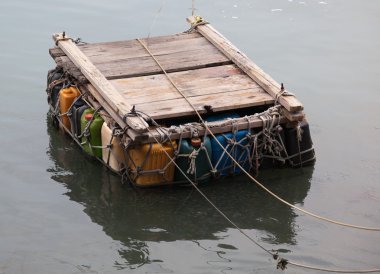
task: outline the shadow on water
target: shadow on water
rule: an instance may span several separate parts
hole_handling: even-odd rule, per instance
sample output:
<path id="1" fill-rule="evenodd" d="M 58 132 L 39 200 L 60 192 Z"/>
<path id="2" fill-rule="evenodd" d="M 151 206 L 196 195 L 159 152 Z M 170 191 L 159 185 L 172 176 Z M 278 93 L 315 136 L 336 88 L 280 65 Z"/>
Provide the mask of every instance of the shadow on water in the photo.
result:
<path id="1" fill-rule="evenodd" d="M 120 256 L 126 260 L 126 265 L 131 268 L 150 262 L 147 242 L 187 240 L 191 241 L 204 240 L 219 240 L 221 232 L 233 227 L 225 220 L 191 187 L 175 187 L 148 189 L 135 189 L 130 186 L 121 184 L 119 177 L 113 174 L 96 161 L 88 159 L 71 139 L 55 129 L 48 118 L 48 133 L 50 140 L 48 153 L 53 163 L 53 167 L 49 171 L 52 179 L 65 185 L 68 190 L 65 194 L 73 201 L 80 203 L 85 207 L 84 212 L 96 223 L 103 227 L 103 231 L 113 239 L 121 242 L 124 248 L 119 251 Z M 288 245 L 296 245 L 297 226 L 295 222 L 296 215 L 291 209 L 275 200 L 252 183 L 244 175 L 202 186 L 202 191 L 228 216 L 239 226 L 243 229 L 249 229 L 258 230 L 262 236 L 260 240 L 273 245 L 283 244 Z M 270 170 L 261 172 L 259 180 L 266 182 L 266 186 L 279 195 L 293 204 L 302 203 L 309 190 L 313 167 L 309 167 L 301 169 L 290 169 Z"/>

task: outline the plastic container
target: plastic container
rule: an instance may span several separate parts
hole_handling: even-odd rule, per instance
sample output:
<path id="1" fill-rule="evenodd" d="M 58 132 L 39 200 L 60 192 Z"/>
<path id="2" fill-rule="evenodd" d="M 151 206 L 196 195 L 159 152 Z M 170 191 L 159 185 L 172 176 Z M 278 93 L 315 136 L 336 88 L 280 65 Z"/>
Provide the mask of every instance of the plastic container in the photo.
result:
<path id="1" fill-rule="evenodd" d="M 137 186 L 142 186 L 142 187 L 158 185 L 165 184 L 172 182 L 174 178 L 174 174 L 175 166 L 173 162 L 166 168 L 164 172 L 160 173 L 159 170 L 163 170 L 170 162 L 170 160 L 165 153 L 166 150 L 170 157 L 174 157 L 174 152 L 177 148 L 177 145 L 175 141 L 170 142 L 166 143 L 161 146 L 160 144 L 146 144 L 134 147 L 128 150 L 128 154 L 130 159 L 128 164 L 132 172 L 132 178 Z M 146 173 L 138 174 L 137 170 L 145 172 L 151 171 L 150 173 Z"/>
<path id="2" fill-rule="evenodd" d="M 73 135 L 77 137 L 78 136 L 80 136 L 81 132 L 81 119 L 83 112 L 87 109 L 89 109 L 89 106 L 81 99 L 79 99 L 73 104 L 70 118 L 72 131 Z"/>
<path id="3" fill-rule="evenodd" d="M 92 109 L 86 109 L 83 113 L 81 117 L 81 134 L 84 132 L 86 127 L 89 122 L 91 122 L 90 127 L 89 125 L 88 131 L 89 135 L 87 137 L 85 132 L 81 139 L 83 149 L 90 155 L 102 158 L 102 151 L 101 128 L 103 124 L 103 120 L 99 114 L 95 114 L 95 118 Z M 92 147 L 97 146 L 99 147 Z"/>
<path id="4" fill-rule="evenodd" d="M 259 169 L 262 170 L 281 167 L 285 165 L 285 162 L 280 161 L 280 160 L 269 157 L 265 157 L 265 155 L 260 161 L 259 165 Z M 283 126 L 279 126 L 278 133 L 280 134 L 276 136 L 275 139 L 277 141 L 281 144 L 281 143 L 285 145 L 285 132 L 282 127 Z M 282 150 L 281 155 L 284 158 L 286 158 L 286 154 L 284 150 L 283 152 Z M 268 151 L 264 151 L 264 154 L 267 155 L 272 156 Z M 253 159 L 254 163 L 256 159 Z"/>
<path id="5" fill-rule="evenodd" d="M 127 163 L 127 158 L 125 152 L 121 146 L 119 142 L 119 137 L 112 137 L 112 130 L 106 125 L 108 124 L 104 122 L 101 129 L 102 150 L 102 158 L 105 163 L 113 170 L 117 172 L 126 167 Z M 110 145 L 111 143 L 111 147 L 105 147 Z"/>
<path id="6" fill-rule="evenodd" d="M 290 165 L 295 167 L 304 165 L 311 164 L 315 161 L 315 153 L 313 149 L 312 150 L 313 145 L 310 133 L 309 125 L 305 119 L 300 124 L 300 130 L 301 138 L 299 141 L 298 135 L 298 131 L 297 126 L 289 127 L 285 127 L 285 136 L 287 153 L 291 158 L 289 159 Z"/>
<path id="7" fill-rule="evenodd" d="M 248 132 L 247 130 L 241 130 L 236 133 L 236 136 L 232 133 L 219 134 L 215 135 L 217 139 L 222 145 L 231 155 L 235 159 L 242 165 L 244 169 L 248 170 L 250 168 L 249 159 L 249 148 L 245 149 L 240 146 L 245 146 L 248 144 L 248 140 L 242 140 L 247 136 Z M 220 176 L 223 176 L 239 174 L 242 172 L 224 151 L 224 150 L 218 143 L 214 138 L 211 139 L 212 155 L 212 163 L 219 173 Z M 240 116 L 236 113 L 225 113 L 223 114 L 218 114 L 208 117 L 207 120 L 209 122 L 219 121 L 224 120 L 230 118 L 239 118 Z M 240 145 L 234 147 L 230 144 L 230 140 L 235 140 L 235 142 L 240 142 Z"/>
<path id="8" fill-rule="evenodd" d="M 233 133 L 220 134 L 216 135 L 217 140 L 222 144 L 223 148 L 219 145 L 215 139 L 211 139 L 212 155 L 212 164 L 217 170 L 221 176 L 234 175 L 242 173 L 242 171 L 231 159 L 224 151 L 225 148 L 231 155 L 245 170 L 249 170 L 250 166 L 249 161 L 249 148 L 244 148 L 241 146 L 245 146 L 248 144 L 248 140 L 243 138 L 247 137 L 248 131 L 246 130 L 240 130 L 235 134 L 235 137 Z M 240 143 L 234 146 L 230 144 L 230 140 L 233 140 Z"/>
<path id="9" fill-rule="evenodd" d="M 63 72 L 61 69 L 55 69 L 51 71 L 49 71 L 47 79 L 47 85 L 49 89 L 48 90 L 48 101 L 50 105 L 54 108 L 55 108 L 57 103 L 60 91 L 61 90 L 63 86 L 63 82 L 61 83 L 56 84 L 52 87 L 51 88 L 49 87 L 51 83 L 58 80 L 62 78 Z"/>
<path id="10" fill-rule="evenodd" d="M 212 155 L 211 140 L 207 135 L 204 141 L 204 148 L 207 150 L 200 150 L 198 155 L 195 160 L 195 174 L 186 173 L 190 165 L 190 160 L 188 156 L 195 150 L 201 149 L 200 148 L 202 140 L 200 138 L 186 139 L 182 140 L 179 150 L 179 155 L 176 162 L 180 169 L 184 171 L 187 176 L 191 179 L 195 181 L 205 181 L 211 178 L 210 172 L 212 168 L 209 162 L 206 153 L 212 160 Z M 176 169 L 174 179 L 176 181 L 187 181 L 187 180 L 180 170 Z M 180 156 L 185 155 L 187 156 Z"/>
<path id="11" fill-rule="evenodd" d="M 65 115 L 61 115 L 62 122 L 66 129 L 71 130 L 71 123 L 66 113 L 68 111 L 76 97 L 80 95 L 80 94 L 79 90 L 75 87 L 70 87 L 61 90 L 59 96 L 60 113 Z"/>

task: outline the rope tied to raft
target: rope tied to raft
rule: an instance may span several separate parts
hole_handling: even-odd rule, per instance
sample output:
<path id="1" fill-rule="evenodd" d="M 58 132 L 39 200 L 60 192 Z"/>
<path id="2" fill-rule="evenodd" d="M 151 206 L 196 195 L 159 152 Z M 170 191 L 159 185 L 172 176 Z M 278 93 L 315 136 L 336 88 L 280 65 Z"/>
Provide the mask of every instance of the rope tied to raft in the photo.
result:
<path id="1" fill-rule="evenodd" d="M 199 154 L 200 150 L 200 147 L 199 149 L 195 149 L 190 153 L 188 157 L 190 161 L 188 170 L 187 171 L 188 174 L 196 174 L 196 160 Z"/>
<path id="2" fill-rule="evenodd" d="M 275 96 L 275 100 L 274 105 L 277 105 L 280 98 L 280 97 L 285 96 L 295 96 L 294 94 L 289 92 L 285 90 L 284 85 L 285 84 L 281 83 L 280 92 L 278 92 Z"/>
<path id="3" fill-rule="evenodd" d="M 186 179 L 211 206 L 227 221 L 234 227 L 244 236 L 251 242 L 270 255 L 273 259 L 277 261 L 276 268 L 282 270 L 287 269 L 287 266 L 290 265 L 307 269 L 325 271 L 325 272 L 346 273 L 369 273 L 380 272 L 380 269 L 358 270 L 349 270 L 333 269 L 321 268 L 309 265 L 297 263 L 284 258 L 278 255 L 278 251 L 274 250 L 270 250 L 266 248 L 258 242 L 245 232 L 237 225 L 210 200 L 176 163 L 174 158 L 169 155 L 167 151 L 163 149 L 164 152 L 170 161 L 168 165 L 173 163 Z M 152 136 L 156 143 L 162 145 L 154 135 Z M 125 175 L 131 182 L 131 179 L 126 171 L 123 175 L 123 179 Z M 138 116 L 141 120 L 141 116 Z"/>
<path id="4" fill-rule="evenodd" d="M 76 44 L 78 45 L 83 44 L 88 44 L 85 42 L 79 37 L 76 39 L 74 39 L 70 37 L 66 36 L 66 32 L 64 31 L 63 30 L 62 34 L 56 34 L 54 37 L 55 41 L 55 45 L 58 46 L 58 43 L 61 41 L 71 41 Z"/>
<path id="5" fill-rule="evenodd" d="M 244 169 L 223 146 L 209 128 L 208 128 L 203 119 L 195 107 L 189 99 L 178 87 L 167 73 L 155 56 L 151 52 L 143 42 L 139 39 L 137 39 L 155 61 L 161 69 L 169 81 L 173 86 L 181 95 L 188 103 L 193 109 L 205 128 L 218 144 L 237 166 L 254 182 L 269 194 L 284 204 L 305 214 L 320 220 L 335 224 L 342 226 L 359 229 L 371 231 L 380 231 L 380 228 L 374 227 L 368 227 L 356 225 L 345 223 L 324 217 L 311 212 L 296 206 L 290 203 L 283 199 L 273 192 L 266 187 L 256 179 Z M 208 199 L 203 193 L 186 175 L 178 166 L 172 158 L 171 160 L 185 177 L 202 196 L 228 221 L 232 224 L 244 235 L 254 243 L 260 247 L 265 251 L 272 255 L 273 259 L 278 258 L 278 255 L 271 252 L 263 247 L 243 231 L 235 224 Z M 317 269 L 316 267 L 294 263 L 288 260 L 286 262 L 280 257 L 280 267 L 286 267 L 287 264 L 298 265 L 305 268 L 312 269 Z M 364 270 L 356 271 L 361 273 L 376 272 L 380 272 L 380 269 L 375 269 L 373 270 Z M 333 270 L 322 269 L 324 271 L 337 272 Z M 167 152 L 165 151 L 166 155 L 170 158 Z M 158 140 L 153 136 L 156 141 Z"/>
<path id="6" fill-rule="evenodd" d="M 209 24 L 210 23 L 206 21 L 200 16 L 194 16 L 195 20 L 195 21 L 191 23 L 191 27 L 187 30 L 183 32 L 186 33 L 190 33 L 194 31 L 198 26 L 203 25 Z"/>

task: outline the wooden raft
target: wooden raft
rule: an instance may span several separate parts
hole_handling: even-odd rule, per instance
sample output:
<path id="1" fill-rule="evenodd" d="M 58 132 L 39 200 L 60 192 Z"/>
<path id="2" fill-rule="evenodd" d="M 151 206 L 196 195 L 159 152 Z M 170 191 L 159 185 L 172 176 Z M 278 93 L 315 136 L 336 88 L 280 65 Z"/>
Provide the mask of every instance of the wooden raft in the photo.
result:
<path id="1" fill-rule="evenodd" d="M 81 88 L 89 92 L 95 101 L 103 107 L 121 127 L 129 126 L 128 134 L 134 139 L 139 135 L 147 136 L 156 134 L 147 130 L 148 125 L 137 117 L 128 116 L 133 106 L 137 110 L 145 113 L 154 119 L 164 119 L 195 115 L 194 110 L 182 96 L 173 86 L 156 62 L 138 40 L 134 40 L 77 45 L 63 34 L 55 34 L 53 37 L 58 46 L 49 50 L 56 63 L 81 84 Z M 141 39 L 176 84 L 201 114 L 206 113 L 210 105 L 215 112 L 251 107 L 272 105 L 281 91 L 280 85 L 264 72 L 209 24 L 203 24 L 196 27 L 194 32 L 145 39 Z M 279 96 L 278 101 L 283 107 L 282 114 L 290 121 L 295 121 L 303 119 L 303 105 L 293 96 Z M 188 21 L 193 25 L 199 22 L 199 18 L 189 17 Z M 261 121 L 259 119 L 256 126 L 260 126 Z"/>

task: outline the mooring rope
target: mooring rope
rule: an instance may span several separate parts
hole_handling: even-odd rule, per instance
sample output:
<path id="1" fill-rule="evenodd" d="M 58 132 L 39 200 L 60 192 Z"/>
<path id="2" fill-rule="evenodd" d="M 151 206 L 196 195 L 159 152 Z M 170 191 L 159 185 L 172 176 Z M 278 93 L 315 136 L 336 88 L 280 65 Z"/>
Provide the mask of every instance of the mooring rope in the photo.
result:
<path id="1" fill-rule="evenodd" d="M 298 263 L 291 261 L 287 261 L 287 264 L 296 267 L 304 268 L 307 269 L 320 271 L 334 273 L 376 273 L 380 272 L 380 269 L 364 269 L 360 270 L 342 269 L 333 269 L 318 267 L 313 266 L 305 264 Z"/>
<path id="2" fill-rule="evenodd" d="M 222 211 L 199 189 L 195 182 L 192 181 L 187 175 L 179 166 L 175 161 L 175 158 L 171 157 L 162 144 L 153 134 L 152 136 L 156 143 L 160 145 L 164 153 L 169 160 L 168 167 L 172 162 L 179 171 L 180 171 L 185 178 L 197 191 L 222 217 L 240 232 L 244 236 L 251 242 L 270 255 L 273 259 L 277 261 L 277 269 L 285 270 L 287 267 L 287 265 L 291 265 L 295 267 L 298 267 L 312 270 L 316 270 L 333 273 L 369 273 L 380 272 L 380 268 L 378 269 L 362 270 L 353 270 L 333 269 L 323 268 L 305 264 L 294 262 L 284 258 L 278 255 L 278 251 L 274 250 L 270 250 L 266 248 L 241 229 L 238 225 L 234 222 Z M 136 112 L 137 117 L 142 121 L 145 121 L 140 114 Z M 128 172 L 125 172 L 126 176 L 131 180 L 128 175 Z M 155 121 L 151 118 L 154 124 L 158 125 Z M 170 140 L 170 136 L 168 134 L 167 138 Z"/>
<path id="3" fill-rule="evenodd" d="M 189 179 L 183 170 L 177 165 L 172 157 L 163 149 L 164 152 L 169 159 L 200 194 L 213 206 L 215 210 L 237 229 L 252 242 L 271 255 L 273 258 L 278 260 L 277 268 L 284 270 L 288 264 L 291 265 L 308 269 L 339 273 L 367 273 L 380 272 L 380 269 L 360 270 L 345 270 L 321 268 L 309 265 L 298 263 L 281 258 L 276 254 L 265 248 L 242 230 L 217 207 L 196 185 L 193 181 Z M 380 231 L 380 228 L 376 228 L 354 225 L 341 222 L 326 218 L 300 208 L 291 204 L 274 193 L 267 188 L 246 171 L 226 150 L 225 152 L 246 175 L 268 193 L 278 200 L 294 209 L 298 210 L 308 215 L 324 221 L 343 226 L 348 227 L 372 231 Z M 173 81 L 166 71 L 145 44 L 140 39 L 136 39 L 147 51 L 161 69 L 169 81 L 173 86 L 189 104 L 194 110 L 201 122 L 205 128 L 223 150 L 225 150 L 222 144 L 218 140 L 209 128 L 195 107 L 183 92 L 178 87 Z M 156 142 L 161 145 L 153 134 L 153 136 Z M 138 116 L 142 121 L 143 117 Z"/>
<path id="4" fill-rule="evenodd" d="M 200 120 L 202 124 L 209 133 L 215 140 L 218 144 L 224 151 L 224 152 L 248 177 L 264 190 L 276 199 L 292 208 L 302 212 L 307 215 L 324 221 L 338 225 L 352 228 L 365 230 L 372 231 L 380 231 L 380 228 L 363 226 L 359 225 L 355 225 L 339 221 L 324 217 L 301 208 L 294 205 L 285 200 L 267 188 L 244 169 L 224 147 L 212 132 L 203 119 L 195 107 L 183 92 L 179 88 L 173 81 L 166 71 L 157 59 L 143 42 L 139 38 L 137 40 L 147 51 L 155 61 L 161 69 L 169 81 L 173 86 L 181 95 L 188 103 L 193 109 Z"/>

